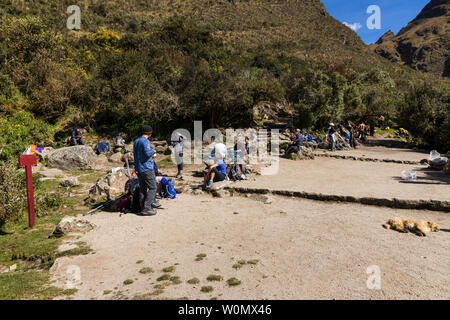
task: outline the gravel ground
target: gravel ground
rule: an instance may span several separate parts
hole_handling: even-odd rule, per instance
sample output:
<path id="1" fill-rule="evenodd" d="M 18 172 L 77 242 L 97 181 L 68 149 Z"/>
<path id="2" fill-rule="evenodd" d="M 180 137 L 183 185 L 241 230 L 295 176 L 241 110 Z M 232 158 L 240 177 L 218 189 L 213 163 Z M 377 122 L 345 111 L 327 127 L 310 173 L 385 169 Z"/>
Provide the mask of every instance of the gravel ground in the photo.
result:
<path id="1" fill-rule="evenodd" d="M 273 197 L 272 204 L 264 204 L 256 198 L 237 197 L 215 198 L 182 194 L 175 200 L 162 201 L 165 208 L 152 218 L 103 212 L 86 218 L 98 227 L 73 241 L 85 241 L 94 250 L 93 254 L 59 258 L 51 271 L 57 284 L 65 285 L 68 267 L 74 265 L 80 268 L 82 285 L 74 296 L 75 299 L 131 299 L 137 295 L 153 293 L 150 298 L 228 299 L 450 299 L 450 254 L 450 215 L 445 213 L 408 210 L 397 210 L 353 204 L 338 204 L 307 200 Z M 396 216 L 407 218 L 433 220 L 444 230 L 425 237 L 399 233 L 381 227 L 386 220 Z M 175 265 L 175 270 L 168 274 L 180 277 L 181 283 L 169 285 L 159 292 L 153 287 L 166 281 L 156 281 L 163 273 L 162 268 Z M 381 290 L 367 289 L 367 267 L 377 265 L 381 272 Z M 237 270 L 232 267 L 241 260 L 259 260 L 254 264 L 246 264 Z M 242 283 L 231 288 L 225 281 L 232 277 L 238 278 Z M 213 274 L 223 276 L 223 281 L 206 281 L 207 276 Z M 201 292 L 201 286 L 213 286 L 213 292 Z M 154 272 L 143 274 L 138 271 L 149 266 Z M 187 280 L 197 277 L 200 284 L 187 284 Z M 206 254 L 202 261 L 195 261 L 197 254 Z M 127 286 L 122 282 L 129 279 L 134 281 Z"/>

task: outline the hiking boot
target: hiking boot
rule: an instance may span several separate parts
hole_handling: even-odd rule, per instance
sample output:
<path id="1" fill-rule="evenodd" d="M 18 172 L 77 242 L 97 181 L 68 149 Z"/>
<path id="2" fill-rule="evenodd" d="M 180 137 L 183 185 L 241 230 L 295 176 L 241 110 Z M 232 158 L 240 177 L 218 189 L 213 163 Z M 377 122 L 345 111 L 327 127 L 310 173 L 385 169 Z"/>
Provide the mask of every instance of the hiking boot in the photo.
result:
<path id="1" fill-rule="evenodd" d="M 206 183 L 205 187 L 207 188 L 211 188 L 213 184 L 213 183 L 214 182 L 210 181 Z"/>
<path id="2" fill-rule="evenodd" d="M 152 216 L 156 215 L 156 212 L 153 210 L 145 210 L 147 211 L 143 211 L 138 215 L 145 216 Z"/>
<path id="3" fill-rule="evenodd" d="M 156 201 L 152 203 L 152 208 L 160 208 L 161 206 L 160 202 L 158 200 L 154 200 Z"/>

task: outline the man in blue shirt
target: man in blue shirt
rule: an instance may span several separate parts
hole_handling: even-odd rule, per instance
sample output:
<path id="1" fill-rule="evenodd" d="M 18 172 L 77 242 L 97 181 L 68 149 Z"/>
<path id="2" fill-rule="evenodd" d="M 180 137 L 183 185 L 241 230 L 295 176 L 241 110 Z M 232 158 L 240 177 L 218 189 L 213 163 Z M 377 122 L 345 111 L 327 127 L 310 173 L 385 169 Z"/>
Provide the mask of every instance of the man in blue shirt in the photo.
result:
<path id="1" fill-rule="evenodd" d="M 142 212 L 139 214 L 146 216 L 151 216 L 156 214 L 152 207 L 152 205 L 155 201 L 157 187 L 156 186 L 156 182 L 153 159 L 155 152 L 152 148 L 149 139 L 152 133 L 152 127 L 148 125 L 144 125 L 142 132 L 142 136 L 134 141 L 134 160 L 135 170 L 138 176 L 139 182 L 139 199 Z"/>

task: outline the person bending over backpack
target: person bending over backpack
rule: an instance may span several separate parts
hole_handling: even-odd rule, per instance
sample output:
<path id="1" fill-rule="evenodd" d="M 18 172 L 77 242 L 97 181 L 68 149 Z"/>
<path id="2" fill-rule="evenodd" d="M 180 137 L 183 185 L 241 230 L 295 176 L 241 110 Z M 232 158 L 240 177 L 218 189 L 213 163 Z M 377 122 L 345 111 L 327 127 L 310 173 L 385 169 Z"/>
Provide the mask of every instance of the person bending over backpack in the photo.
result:
<path id="1" fill-rule="evenodd" d="M 209 167 L 209 168 L 204 177 L 204 182 L 206 187 L 211 187 L 213 183 L 213 182 L 217 182 L 224 181 L 226 178 L 226 166 L 222 159 L 222 158 L 219 154 L 215 154 L 215 163 Z"/>

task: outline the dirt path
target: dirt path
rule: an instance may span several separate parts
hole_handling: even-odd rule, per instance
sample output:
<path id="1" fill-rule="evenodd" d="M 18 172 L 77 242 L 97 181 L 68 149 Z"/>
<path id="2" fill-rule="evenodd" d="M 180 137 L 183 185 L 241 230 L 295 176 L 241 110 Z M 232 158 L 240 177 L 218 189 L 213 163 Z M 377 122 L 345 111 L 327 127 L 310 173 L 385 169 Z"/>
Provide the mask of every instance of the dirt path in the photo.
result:
<path id="1" fill-rule="evenodd" d="M 248 299 L 407 299 L 450 299 L 449 253 L 450 241 L 450 215 L 443 213 L 396 210 L 350 204 L 331 204 L 314 201 L 277 198 L 269 205 L 253 199 L 241 197 L 215 199 L 208 196 L 181 195 L 178 199 L 163 202 L 166 209 L 153 217 L 141 217 L 134 215 L 119 216 L 115 213 L 100 213 L 88 219 L 98 227 L 75 241 L 86 241 L 96 254 L 59 259 L 52 271 L 63 285 L 68 266 L 75 265 L 80 268 L 82 284 L 74 299 L 107 299 L 132 298 L 136 295 L 154 293 L 148 297 L 155 298 Z M 383 229 L 381 224 L 393 216 L 434 220 L 445 230 L 424 238 Z M 373 264 L 381 268 L 382 290 L 369 290 L 365 284 L 369 276 L 365 270 Z M 165 282 L 156 280 L 163 274 L 162 269 L 174 265 L 176 270 L 170 274 L 181 278 L 182 284 L 172 284 L 158 292 L 154 286 Z M 236 270 L 232 266 L 242 259 L 259 261 L 254 265 L 247 264 Z M 235 277 L 242 281 L 241 286 L 229 287 L 224 280 Z M 223 275 L 224 281 L 210 282 L 205 279 L 211 274 Z M 199 290 L 203 286 L 213 286 L 213 292 L 204 293 Z M 154 273 L 142 274 L 138 271 L 144 267 L 152 268 Z M 195 277 L 201 280 L 199 284 L 189 284 L 185 281 Z M 197 254 L 207 254 L 203 260 L 195 261 Z M 127 278 L 134 281 L 129 285 L 122 284 Z"/>
<path id="2" fill-rule="evenodd" d="M 321 154 L 330 154 L 342 156 L 351 156 L 368 158 L 379 159 L 387 159 L 403 161 L 415 161 L 419 162 L 424 159 L 428 159 L 429 154 L 408 149 L 402 148 L 390 148 L 379 146 L 372 146 L 360 145 L 357 149 L 353 149 L 336 151 L 332 152 L 328 150 L 317 149 L 314 153 Z"/>
<path id="3" fill-rule="evenodd" d="M 354 196 L 359 197 L 394 198 L 409 200 L 433 200 L 450 201 L 450 175 L 430 169 L 424 166 L 345 160 L 329 158 L 316 158 L 315 160 L 303 161 L 296 161 L 284 159 L 280 159 L 280 165 L 278 174 L 273 176 L 258 176 L 256 180 L 252 180 L 235 183 L 240 187 L 263 188 L 274 190 L 302 191 L 326 194 Z M 418 181 L 413 182 L 405 182 L 401 180 L 401 172 L 408 169 L 417 170 Z"/>

